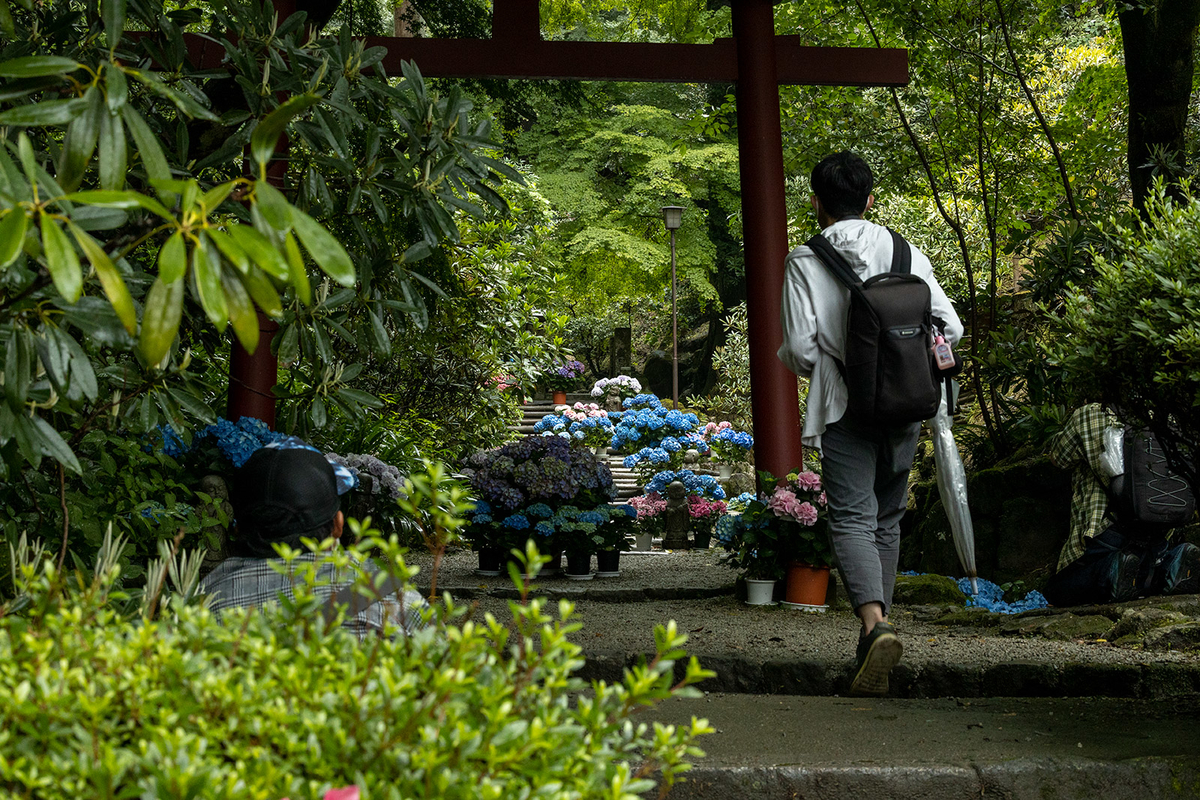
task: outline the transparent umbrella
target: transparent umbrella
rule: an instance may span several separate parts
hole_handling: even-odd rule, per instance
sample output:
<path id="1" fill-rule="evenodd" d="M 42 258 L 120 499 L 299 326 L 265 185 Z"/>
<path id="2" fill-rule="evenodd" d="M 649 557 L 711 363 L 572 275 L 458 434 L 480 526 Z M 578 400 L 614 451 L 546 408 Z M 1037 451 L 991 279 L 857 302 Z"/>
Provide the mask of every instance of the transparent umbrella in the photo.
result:
<path id="1" fill-rule="evenodd" d="M 950 523 L 954 544 L 960 563 L 971 583 L 973 595 L 978 593 L 973 524 L 968 503 L 965 469 L 951 429 L 954 421 L 950 415 L 947 393 L 952 382 L 947 382 L 944 386 L 938 412 L 930 421 L 935 450 L 936 478 L 942 503 Z"/>

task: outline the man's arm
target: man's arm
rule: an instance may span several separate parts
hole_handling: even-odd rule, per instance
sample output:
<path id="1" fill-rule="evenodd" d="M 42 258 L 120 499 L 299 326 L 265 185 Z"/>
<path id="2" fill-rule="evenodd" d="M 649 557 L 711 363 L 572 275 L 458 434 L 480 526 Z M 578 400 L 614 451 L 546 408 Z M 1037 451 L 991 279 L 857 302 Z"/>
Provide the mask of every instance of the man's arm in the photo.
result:
<path id="1" fill-rule="evenodd" d="M 789 256 L 784 280 L 781 307 L 781 317 L 783 341 L 777 355 L 790 370 L 803 377 L 810 377 L 819 356 L 815 310 L 812 302 L 810 289 L 805 276 L 794 256 Z"/>

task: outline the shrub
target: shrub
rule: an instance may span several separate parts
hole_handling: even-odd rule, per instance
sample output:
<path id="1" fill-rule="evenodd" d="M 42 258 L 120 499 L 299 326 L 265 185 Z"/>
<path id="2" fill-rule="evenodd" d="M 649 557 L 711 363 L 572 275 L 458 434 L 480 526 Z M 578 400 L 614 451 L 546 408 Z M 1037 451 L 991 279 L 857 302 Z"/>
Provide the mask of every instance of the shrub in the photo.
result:
<path id="1" fill-rule="evenodd" d="M 708 674 L 691 658 L 683 681 L 671 686 L 684 639 L 672 623 L 655 631 L 657 655 L 615 685 L 587 684 L 572 675 L 584 663 L 569 636 L 580 628 L 565 600 L 553 615 L 521 585 L 522 601 L 510 603 L 511 620 L 472 619 L 448 598 L 433 609 L 431 625 L 412 635 L 361 640 L 340 626 L 326 624 L 309 572 L 297 585 L 294 598 L 258 609 L 224 611 L 224 625 L 194 597 L 195 571 L 175 564 L 166 571 L 176 592 L 150 597 L 127 613 L 115 565 L 119 543 L 100 554 L 94 575 L 64 581 L 52 562 L 23 552 L 18 570 L 22 596 L 0 617 L 0 715 L 0 788 L 6 796 L 89 797 L 317 798 L 334 786 L 358 785 L 365 798 L 632 798 L 654 786 L 649 775 L 660 767 L 666 785 L 689 768 L 684 757 L 702 755 L 692 742 L 710 729 L 703 719 L 681 727 L 635 723 L 629 716 L 637 708 L 670 697 Z M 395 542 L 367 535 L 364 547 L 378 547 L 396 577 L 412 577 Z M 326 557 L 347 565 L 346 551 L 330 551 Z M 543 560 L 531 549 L 528 554 L 534 573 Z M 300 553 L 283 552 L 289 566 Z M 359 569 L 359 583 L 371 578 Z"/>
<path id="2" fill-rule="evenodd" d="M 1051 357 L 1062 363 L 1069 379 L 1083 395 L 1115 403 L 1124 421 L 1153 429 L 1179 470 L 1188 475 L 1193 488 L 1200 491 L 1200 204 L 1175 205 L 1161 187 L 1146 205 L 1146 219 L 1112 225 L 1118 253 L 1095 257 L 1096 278 L 1088 289 L 1076 288 L 1067 296 L 1061 335 L 1050 347 Z"/>

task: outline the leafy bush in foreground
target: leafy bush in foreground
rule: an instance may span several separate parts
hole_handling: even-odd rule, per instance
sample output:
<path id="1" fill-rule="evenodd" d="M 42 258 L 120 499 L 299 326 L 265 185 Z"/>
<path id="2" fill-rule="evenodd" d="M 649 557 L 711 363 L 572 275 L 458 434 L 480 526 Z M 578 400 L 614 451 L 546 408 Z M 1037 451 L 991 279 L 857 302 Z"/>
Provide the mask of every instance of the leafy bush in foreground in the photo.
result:
<path id="1" fill-rule="evenodd" d="M 287 551 L 284 562 L 301 577 L 294 600 L 247 612 L 226 612 L 222 624 L 195 594 L 195 569 L 167 557 L 151 567 L 149 587 L 162 586 L 164 572 L 177 592 L 130 597 L 119 589 L 116 547 L 109 542 L 99 555 L 95 576 L 59 573 L 49 559 L 14 553 L 20 598 L 4 607 L 0 630 L 0 793 L 9 797 L 66 798 L 315 798 L 330 788 L 356 783 L 365 798 L 631 798 L 654 787 L 649 773 L 661 767 L 665 786 L 688 767 L 683 757 L 703 755 L 691 742 L 710 729 L 702 719 L 685 728 L 637 723 L 629 714 L 683 689 L 706 674 L 692 658 L 684 682 L 672 689 L 672 671 L 684 639 L 671 624 L 656 631 L 658 655 L 649 665 L 628 671 L 622 684 L 588 686 L 571 675 L 583 662 L 568 636 L 580 626 L 571 621 L 572 605 L 564 601 L 552 616 L 522 583 L 523 601 L 511 603 L 512 620 L 476 619 L 448 599 L 434 608 L 428 628 L 410 637 L 359 639 L 338 627 L 325 624 L 312 584 L 313 567 Z M 396 577 L 412 578 L 396 543 L 370 537 L 366 545 L 377 549 Z M 349 567 L 350 554 L 331 545 L 324 556 Z M 370 578 L 357 569 L 360 586 Z M 526 556 L 541 565 L 533 549 Z"/>

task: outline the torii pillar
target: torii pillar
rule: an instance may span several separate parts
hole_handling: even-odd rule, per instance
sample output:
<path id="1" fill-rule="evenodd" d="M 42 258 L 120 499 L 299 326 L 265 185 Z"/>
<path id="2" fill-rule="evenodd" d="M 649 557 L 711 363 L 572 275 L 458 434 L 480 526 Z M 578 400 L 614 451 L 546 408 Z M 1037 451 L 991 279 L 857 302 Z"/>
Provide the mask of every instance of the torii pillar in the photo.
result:
<path id="1" fill-rule="evenodd" d="M 796 376 L 778 359 L 777 352 L 782 343 L 781 304 L 785 257 L 788 251 L 784 172 L 772 0 L 734 0 L 732 8 L 733 31 L 737 46 L 738 77 L 736 94 L 747 307 L 755 466 L 780 478 L 802 466 L 802 448 Z"/>
<path id="2" fill-rule="evenodd" d="M 731 0 L 734 38 L 703 45 L 602 42 L 547 42 L 540 38 L 540 0 L 493 0 L 493 38 L 486 40 L 423 39 L 400 37 L 367 37 L 367 44 L 389 49 L 382 63 L 389 74 L 399 74 L 401 60 L 413 60 L 426 77 L 736 83 L 749 332 L 752 405 L 757 466 L 779 477 L 801 466 L 802 456 L 796 378 L 775 355 L 782 341 L 780 306 L 787 242 L 787 225 L 778 84 L 881 86 L 900 86 L 908 83 L 907 51 L 900 49 L 806 47 L 796 37 L 774 35 L 773 0 Z M 284 19 L 296 0 L 274 0 Z M 272 386 L 248 386 L 261 401 Z M 230 416 L 238 414 L 231 397 Z"/>

